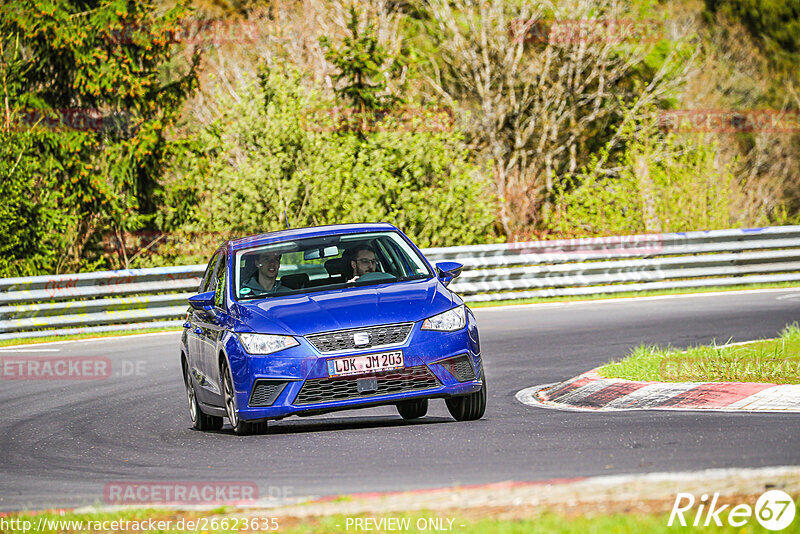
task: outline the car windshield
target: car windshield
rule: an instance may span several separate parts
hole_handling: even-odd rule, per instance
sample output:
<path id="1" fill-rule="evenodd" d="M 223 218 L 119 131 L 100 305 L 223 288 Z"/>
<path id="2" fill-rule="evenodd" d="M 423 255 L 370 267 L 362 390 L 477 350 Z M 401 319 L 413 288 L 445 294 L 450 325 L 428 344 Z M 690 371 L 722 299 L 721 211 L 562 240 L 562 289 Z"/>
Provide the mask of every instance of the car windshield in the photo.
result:
<path id="1" fill-rule="evenodd" d="M 243 250 L 236 253 L 235 296 L 240 300 L 272 297 L 353 286 L 387 283 L 426 278 L 433 276 L 426 263 L 408 242 L 397 232 L 388 231 L 324 236 L 312 238 L 291 240 Z"/>

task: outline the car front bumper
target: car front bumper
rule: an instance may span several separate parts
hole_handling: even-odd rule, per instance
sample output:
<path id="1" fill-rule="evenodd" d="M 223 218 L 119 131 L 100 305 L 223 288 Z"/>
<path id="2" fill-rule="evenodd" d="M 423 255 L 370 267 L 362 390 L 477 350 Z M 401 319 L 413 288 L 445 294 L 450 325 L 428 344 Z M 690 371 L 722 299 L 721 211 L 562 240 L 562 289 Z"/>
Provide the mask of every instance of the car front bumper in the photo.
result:
<path id="1" fill-rule="evenodd" d="M 277 419 L 293 415 L 314 415 L 327 412 L 396 403 L 417 398 L 439 398 L 464 395 L 479 391 L 483 381 L 480 345 L 473 317 L 469 317 L 467 327 L 455 332 L 422 331 L 418 322 L 403 345 L 322 355 L 306 339 L 298 337 L 300 345 L 271 355 L 257 356 L 245 353 L 233 335 L 225 345 L 234 380 L 240 419 L 245 420 Z M 404 369 L 347 377 L 329 378 L 326 361 L 331 358 L 376 354 L 401 350 L 404 358 Z M 357 391 L 359 379 L 374 378 L 379 388 L 362 392 Z"/>

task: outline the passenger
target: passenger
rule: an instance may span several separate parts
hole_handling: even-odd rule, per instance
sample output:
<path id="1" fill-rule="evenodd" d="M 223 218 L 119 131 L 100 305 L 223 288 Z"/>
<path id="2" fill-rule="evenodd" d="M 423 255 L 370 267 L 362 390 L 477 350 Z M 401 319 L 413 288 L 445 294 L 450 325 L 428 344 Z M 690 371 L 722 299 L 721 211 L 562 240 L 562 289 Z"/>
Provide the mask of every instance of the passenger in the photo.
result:
<path id="1" fill-rule="evenodd" d="M 364 274 L 377 271 L 377 262 L 374 249 L 368 245 L 360 245 L 351 251 L 351 266 L 355 275 L 347 282 L 355 282 Z"/>
<path id="2" fill-rule="evenodd" d="M 265 252 L 260 254 L 256 258 L 257 271 L 243 285 L 240 293 L 245 294 L 247 288 L 258 293 L 272 293 L 283 287 L 277 279 L 278 272 L 280 268 L 281 255 L 277 253 Z"/>

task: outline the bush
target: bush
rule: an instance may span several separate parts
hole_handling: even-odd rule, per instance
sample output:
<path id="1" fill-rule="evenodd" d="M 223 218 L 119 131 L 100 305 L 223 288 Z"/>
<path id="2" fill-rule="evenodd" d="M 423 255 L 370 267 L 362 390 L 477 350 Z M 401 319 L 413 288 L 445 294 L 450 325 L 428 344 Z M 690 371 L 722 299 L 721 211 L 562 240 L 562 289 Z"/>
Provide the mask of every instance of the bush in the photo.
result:
<path id="1" fill-rule="evenodd" d="M 587 170 L 573 177 L 557 192 L 556 211 L 548 222 L 548 230 L 567 236 L 621 235 L 639 233 L 675 232 L 729 228 L 761 224 L 767 222 L 740 219 L 743 192 L 731 169 L 718 163 L 716 143 L 702 137 L 681 137 L 671 134 L 664 137 L 642 134 L 631 141 L 620 158 L 618 172 L 612 177 L 594 177 Z"/>
<path id="2" fill-rule="evenodd" d="M 266 232 L 286 228 L 286 220 L 293 227 L 341 223 L 387 221 L 399 226 L 421 247 L 482 243 L 492 238 L 494 202 L 483 174 L 468 161 L 468 153 L 458 132 L 424 131 L 426 119 L 398 122 L 391 118 L 378 118 L 369 132 L 340 130 L 329 112 L 333 108 L 310 91 L 302 89 L 298 73 L 272 68 L 239 92 L 238 102 L 224 95 L 226 112 L 200 134 L 196 142 L 203 148 L 181 162 L 182 178 L 169 187 L 168 199 L 199 199 L 195 207 L 170 205 L 165 209 L 186 213 L 186 220 L 175 229 L 205 235 L 204 246 L 211 247 L 225 237 Z M 159 253 L 190 260 L 180 248 L 186 243 L 177 243 L 172 251 L 161 248 Z"/>

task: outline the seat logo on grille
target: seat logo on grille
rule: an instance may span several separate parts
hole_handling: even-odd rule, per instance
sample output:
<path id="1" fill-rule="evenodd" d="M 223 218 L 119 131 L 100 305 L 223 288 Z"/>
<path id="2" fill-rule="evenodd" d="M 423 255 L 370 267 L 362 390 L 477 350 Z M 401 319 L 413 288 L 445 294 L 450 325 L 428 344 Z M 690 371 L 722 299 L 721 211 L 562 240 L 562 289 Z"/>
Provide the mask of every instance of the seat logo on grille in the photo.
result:
<path id="1" fill-rule="evenodd" d="M 370 344 L 370 338 L 369 333 L 365 332 L 358 332 L 353 334 L 353 341 L 355 346 L 362 346 Z"/>

